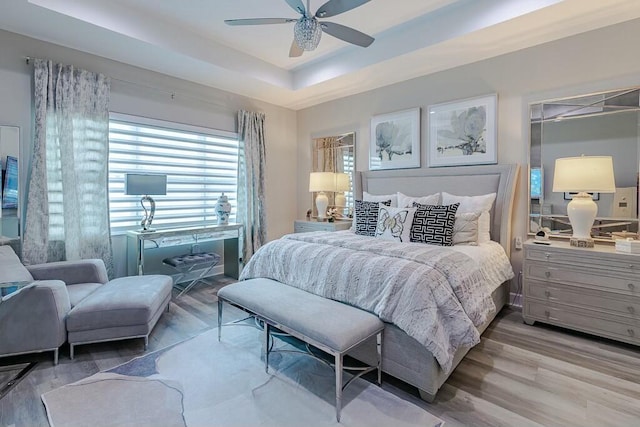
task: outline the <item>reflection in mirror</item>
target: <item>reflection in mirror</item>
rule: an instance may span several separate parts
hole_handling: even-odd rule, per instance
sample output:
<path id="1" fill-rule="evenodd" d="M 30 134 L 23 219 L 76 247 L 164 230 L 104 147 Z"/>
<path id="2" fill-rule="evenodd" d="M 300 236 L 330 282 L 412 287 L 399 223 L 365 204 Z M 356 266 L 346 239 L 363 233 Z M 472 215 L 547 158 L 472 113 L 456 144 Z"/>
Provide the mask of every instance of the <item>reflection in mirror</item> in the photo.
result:
<path id="1" fill-rule="evenodd" d="M 355 167 L 355 132 L 316 138 L 312 139 L 312 172 L 329 172 L 335 174 L 331 187 L 323 190 L 328 199 L 328 208 L 335 208 L 339 218 L 345 218 L 352 217 L 354 204 L 353 191 L 353 182 Z M 316 199 L 320 193 L 312 192 L 312 213 L 313 217 L 323 216 L 317 212 Z"/>
<path id="2" fill-rule="evenodd" d="M 18 169 L 20 145 L 19 127 L 11 126 L 0 126 L 0 162 L 2 166 L 2 170 L 0 182 L 0 238 L 8 238 L 13 239 L 19 237 L 19 233 L 18 176 Z"/>
<path id="3" fill-rule="evenodd" d="M 549 228 L 551 236 L 571 236 L 572 232 L 567 215 L 567 206 L 573 194 L 552 191 L 555 161 L 559 158 L 582 156 L 609 156 L 613 158 L 616 192 L 609 194 L 593 193 L 593 198 L 598 206 L 597 218 L 592 229 L 592 236 L 597 239 L 610 239 L 620 237 L 636 237 L 638 232 L 638 209 L 639 135 L 640 87 L 541 102 L 530 105 L 530 136 L 529 213 L 530 233 L 534 233 L 544 227 Z"/>

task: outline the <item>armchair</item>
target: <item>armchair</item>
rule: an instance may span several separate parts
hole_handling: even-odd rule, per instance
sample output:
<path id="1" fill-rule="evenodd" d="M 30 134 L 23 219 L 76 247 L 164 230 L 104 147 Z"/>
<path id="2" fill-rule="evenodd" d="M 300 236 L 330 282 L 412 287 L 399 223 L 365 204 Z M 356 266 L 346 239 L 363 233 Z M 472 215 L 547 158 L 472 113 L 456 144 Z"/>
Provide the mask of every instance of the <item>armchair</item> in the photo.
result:
<path id="1" fill-rule="evenodd" d="M 0 301 L 0 357 L 38 352 L 54 351 L 54 364 L 58 363 L 58 349 L 67 340 L 66 317 L 73 306 L 108 281 L 106 270 L 101 260 L 64 261 L 24 267 L 10 246 L 0 246 L 0 282 L 27 281 L 34 281 L 33 286 L 28 286 Z"/>

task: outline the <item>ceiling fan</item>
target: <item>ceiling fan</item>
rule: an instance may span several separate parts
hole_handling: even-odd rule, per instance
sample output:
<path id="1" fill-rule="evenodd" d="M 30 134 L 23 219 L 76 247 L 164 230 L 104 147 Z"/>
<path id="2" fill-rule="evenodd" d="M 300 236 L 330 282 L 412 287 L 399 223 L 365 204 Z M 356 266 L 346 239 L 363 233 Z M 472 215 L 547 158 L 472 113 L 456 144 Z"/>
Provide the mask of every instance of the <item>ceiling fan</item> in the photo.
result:
<path id="1" fill-rule="evenodd" d="M 315 15 L 309 15 L 310 0 L 307 0 L 307 7 L 305 8 L 302 0 L 285 0 L 289 6 L 302 15 L 300 18 L 261 18 L 224 20 L 227 25 L 254 25 L 295 23 L 294 30 L 294 38 L 289 53 L 289 57 L 300 57 L 304 51 L 313 51 L 319 43 L 322 32 L 347 42 L 363 47 L 367 47 L 372 44 L 375 38 L 354 29 L 340 24 L 318 20 L 318 18 L 332 17 L 348 11 L 370 1 L 371 0 L 329 0 L 316 11 Z"/>

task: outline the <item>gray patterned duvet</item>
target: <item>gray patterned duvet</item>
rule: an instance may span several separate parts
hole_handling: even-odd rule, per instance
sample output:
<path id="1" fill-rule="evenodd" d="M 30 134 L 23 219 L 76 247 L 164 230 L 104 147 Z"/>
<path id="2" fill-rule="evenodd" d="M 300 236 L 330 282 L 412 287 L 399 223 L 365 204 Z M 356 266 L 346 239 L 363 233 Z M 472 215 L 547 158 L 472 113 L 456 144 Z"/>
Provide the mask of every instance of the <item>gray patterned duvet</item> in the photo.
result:
<path id="1" fill-rule="evenodd" d="M 450 372 L 455 351 L 462 346 L 470 347 L 480 342 L 480 335 L 476 327 L 483 323 L 496 309 L 490 294 L 500 283 L 514 276 L 507 256 L 499 245 L 494 244 L 462 249 L 417 243 L 400 243 L 357 235 L 350 231 L 291 234 L 267 244 L 254 254 L 243 270 L 240 279 L 266 277 L 329 298 L 353 305 L 376 314 L 382 320 L 396 325 L 427 348 L 434 356 L 445 372 Z M 487 260 L 500 265 L 483 266 Z"/>

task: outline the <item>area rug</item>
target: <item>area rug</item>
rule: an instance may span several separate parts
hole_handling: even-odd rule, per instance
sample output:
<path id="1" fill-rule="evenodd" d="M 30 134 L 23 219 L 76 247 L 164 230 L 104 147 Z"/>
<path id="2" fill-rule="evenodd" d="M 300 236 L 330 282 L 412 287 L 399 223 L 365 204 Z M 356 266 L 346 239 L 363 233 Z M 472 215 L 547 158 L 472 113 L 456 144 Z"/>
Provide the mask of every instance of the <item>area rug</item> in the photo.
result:
<path id="1" fill-rule="evenodd" d="M 330 367 L 308 356 L 288 353 L 271 353 L 268 374 L 261 359 L 261 333 L 255 327 L 229 326 L 223 328 L 222 341 L 218 342 L 215 329 L 176 345 L 138 358 L 112 369 L 46 393 L 42 397 L 51 427 L 84 426 L 327 426 L 333 425 L 354 426 L 413 426 L 436 427 L 444 425 L 442 421 L 414 404 L 404 400 L 363 379 L 357 379 L 344 391 L 340 425 L 336 422 L 334 404 L 334 374 Z M 279 349 L 290 345 L 276 340 Z"/>

